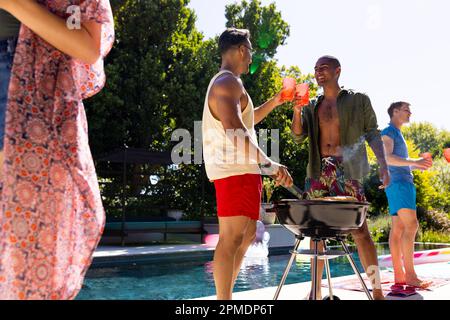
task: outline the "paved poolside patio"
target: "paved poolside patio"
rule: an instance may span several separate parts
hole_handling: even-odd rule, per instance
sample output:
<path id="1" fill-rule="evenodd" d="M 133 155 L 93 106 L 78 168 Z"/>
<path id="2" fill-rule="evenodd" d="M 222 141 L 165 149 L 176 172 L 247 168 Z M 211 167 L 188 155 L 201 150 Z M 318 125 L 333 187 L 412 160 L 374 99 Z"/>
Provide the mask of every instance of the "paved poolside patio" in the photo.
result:
<path id="1" fill-rule="evenodd" d="M 445 284 L 432 290 L 420 290 L 414 295 L 407 297 L 397 297 L 387 296 L 386 299 L 391 300 L 450 300 L 450 263 L 431 263 L 433 264 L 416 265 L 416 271 L 419 276 L 430 278 L 443 279 L 447 280 Z M 310 282 L 304 282 L 294 284 L 284 285 L 278 300 L 305 300 L 310 290 Z M 272 300 L 277 287 L 268 287 L 266 288 L 233 293 L 233 300 Z M 366 294 L 361 291 L 341 289 L 333 287 L 333 294 L 337 296 L 342 300 L 367 300 Z M 343 283 L 354 280 L 356 277 L 357 276 L 353 275 L 332 278 L 332 283 Z M 215 300 L 216 296 L 209 296 L 192 300 Z M 328 294 L 328 288 L 322 287 L 322 293 L 324 297 Z M 382 278 L 388 276 L 389 271 L 382 271 Z"/>

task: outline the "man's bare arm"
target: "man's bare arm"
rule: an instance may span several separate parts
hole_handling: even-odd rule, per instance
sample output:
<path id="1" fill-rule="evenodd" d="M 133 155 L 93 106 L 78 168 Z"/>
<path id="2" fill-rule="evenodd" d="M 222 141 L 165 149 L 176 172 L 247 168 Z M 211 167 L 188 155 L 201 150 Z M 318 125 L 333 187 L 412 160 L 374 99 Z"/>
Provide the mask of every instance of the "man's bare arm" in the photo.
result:
<path id="1" fill-rule="evenodd" d="M 411 166 L 415 168 L 422 169 L 428 169 L 431 164 L 431 161 L 426 159 L 409 159 L 402 158 L 393 154 L 394 147 L 394 143 L 392 139 L 386 135 L 382 137 L 385 146 L 386 152 L 386 157 L 388 165 L 395 166 Z"/>
<path id="2" fill-rule="evenodd" d="M 292 178 L 286 168 L 282 165 L 271 160 L 259 147 L 256 140 L 255 142 L 242 120 L 241 115 L 240 97 L 241 97 L 243 90 L 240 83 L 234 78 L 229 75 L 218 80 L 213 86 L 208 100 L 214 107 L 212 112 L 221 122 L 225 130 L 241 130 L 244 134 L 231 135 L 233 138 L 232 144 L 236 147 L 244 145 L 244 155 L 246 160 L 255 163 L 262 164 L 268 167 L 269 174 L 273 176 L 277 183 L 288 187 L 292 185 Z"/>
<path id="3" fill-rule="evenodd" d="M 299 136 L 303 134 L 302 117 L 301 110 L 303 109 L 299 108 L 294 108 L 293 117 L 291 128 L 292 131 L 294 135 Z"/>
<path id="4" fill-rule="evenodd" d="M 241 111 L 240 98 L 243 91 L 240 83 L 231 76 L 226 76 L 217 80 L 211 89 L 209 102 L 214 106 L 213 113 L 221 122 L 225 130 L 240 130 L 244 133 L 245 137 L 240 137 L 240 135 L 236 135 L 236 137 L 245 139 L 245 141 L 233 141 L 235 147 L 244 144 L 245 146 L 245 157 L 254 163 L 263 164 L 267 164 L 272 160 L 263 152 L 252 138 L 241 118 Z"/>
<path id="5" fill-rule="evenodd" d="M 256 125 L 260 122 L 277 107 L 281 105 L 283 103 L 281 100 L 281 93 L 276 94 L 276 95 L 266 102 L 259 107 L 254 109 L 255 123 Z"/>
<path id="6" fill-rule="evenodd" d="M 381 136 L 378 132 L 372 139 L 373 140 L 368 141 L 369 145 L 373 151 L 376 157 L 380 167 L 379 168 L 379 172 L 380 180 L 381 180 L 383 184 L 380 188 L 380 189 L 385 188 L 387 188 L 390 183 L 390 176 L 387 163 L 385 151 L 384 146 L 384 144 L 381 138 Z"/>
<path id="7" fill-rule="evenodd" d="M 378 137 L 373 139 L 373 140 L 369 142 L 369 145 L 373 151 L 375 155 L 380 166 L 381 167 L 387 167 L 387 163 L 385 151 L 383 142 L 381 138 L 379 137 Z"/>

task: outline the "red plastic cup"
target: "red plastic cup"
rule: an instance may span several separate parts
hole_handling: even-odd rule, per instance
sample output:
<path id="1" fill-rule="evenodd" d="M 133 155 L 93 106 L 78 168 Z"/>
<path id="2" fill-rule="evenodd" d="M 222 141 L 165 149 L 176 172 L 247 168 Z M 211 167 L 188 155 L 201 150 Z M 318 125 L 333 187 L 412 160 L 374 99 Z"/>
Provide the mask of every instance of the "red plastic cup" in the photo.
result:
<path id="1" fill-rule="evenodd" d="M 422 153 L 420 156 L 425 159 L 427 159 L 431 161 L 432 164 L 433 162 L 432 154 L 428 152 L 425 153 Z"/>
<path id="2" fill-rule="evenodd" d="M 302 84 L 298 84 L 296 87 L 295 97 L 297 98 L 295 107 L 301 107 L 305 106 L 309 104 L 309 87 L 308 83 L 300 83 Z"/>
<path id="3" fill-rule="evenodd" d="M 443 154 L 445 158 L 447 161 L 448 162 L 450 163 L 450 148 L 447 148 L 443 150 Z"/>
<path id="4" fill-rule="evenodd" d="M 426 153 L 422 153 L 421 156 L 422 158 L 427 159 L 428 159 L 432 160 L 432 156 L 431 153 L 427 152 Z"/>
<path id="5" fill-rule="evenodd" d="M 288 77 L 283 79 L 283 88 L 281 93 L 281 97 L 282 101 L 291 101 L 294 99 L 296 83 L 296 80 L 292 78 Z"/>

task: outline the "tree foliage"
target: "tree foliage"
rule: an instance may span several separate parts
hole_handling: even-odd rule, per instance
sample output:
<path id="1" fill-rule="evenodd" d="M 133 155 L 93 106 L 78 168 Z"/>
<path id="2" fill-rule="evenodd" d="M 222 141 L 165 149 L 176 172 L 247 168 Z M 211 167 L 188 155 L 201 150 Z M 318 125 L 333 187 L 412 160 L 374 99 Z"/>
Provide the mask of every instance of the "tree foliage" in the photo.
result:
<path id="1" fill-rule="evenodd" d="M 201 121 L 206 90 L 210 80 L 220 67 L 220 58 L 217 46 L 217 37 L 207 39 L 197 30 L 195 13 L 187 7 L 189 1 L 179 0 L 112 0 L 116 29 L 116 43 L 106 62 L 107 83 L 105 89 L 95 97 L 85 101 L 89 124 L 90 143 L 95 158 L 125 145 L 155 151 L 170 151 L 175 143 L 171 141 L 171 134 L 175 128 L 186 128 L 193 136 L 194 121 Z M 283 19 L 275 4 L 263 6 L 259 0 L 251 0 L 229 5 L 225 7 L 226 27 L 248 28 L 252 34 L 251 41 L 255 51 L 250 74 L 241 77 L 256 107 L 275 95 L 281 89 L 283 77 L 289 76 L 310 84 L 311 98 L 317 94 L 317 87 L 313 82 L 313 75 L 303 73 L 298 66 L 280 66 L 274 57 L 279 47 L 286 43 L 289 36 L 289 26 Z M 186 218 L 197 218 L 202 207 L 206 215 L 215 215 L 215 193 L 212 184 L 208 182 L 202 165 L 182 165 L 175 167 L 149 166 L 137 165 L 128 167 L 127 172 L 130 178 L 126 190 L 129 205 L 137 207 L 136 214 L 160 207 L 177 207 L 186 211 Z M 279 129 L 280 162 L 288 166 L 297 185 L 302 186 L 305 178 L 308 155 L 307 141 L 299 145 L 294 142 L 290 133 L 292 114 L 292 105 L 287 103 L 272 112 L 256 129 Z M 444 146 L 450 146 L 450 133 L 426 124 L 413 124 L 404 130 L 405 137 L 413 142 L 418 148 L 410 147 L 411 154 L 428 151 L 439 157 Z M 447 203 L 443 208 L 450 207 L 448 193 L 440 193 L 433 186 L 444 185 L 449 181 L 444 169 L 442 174 L 419 173 L 416 177 L 419 203 L 426 207 L 434 207 L 441 203 Z M 97 163 L 100 181 L 108 181 L 101 187 L 105 205 L 121 205 L 120 195 L 123 183 L 121 175 L 108 176 L 104 169 L 120 171 L 121 167 L 109 164 Z M 387 211 L 387 202 L 384 193 L 378 189 L 378 168 L 370 151 L 372 170 L 365 182 L 367 197 L 372 202 L 371 215 Z M 273 201 L 290 195 L 282 188 L 276 188 L 272 197 Z M 159 182 L 153 186 L 148 179 L 151 175 L 159 176 Z"/>
<path id="2" fill-rule="evenodd" d="M 445 130 L 440 130 L 430 123 L 426 122 L 420 122 L 418 123 L 412 123 L 411 125 L 403 127 L 402 131 L 405 138 L 411 140 L 415 145 L 419 153 L 429 152 L 435 157 L 442 157 L 442 150 L 450 146 L 450 132 Z"/>
<path id="3" fill-rule="evenodd" d="M 171 138 L 172 131 L 176 128 L 185 128 L 192 132 L 195 120 L 201 120 L 204 94 L 210 78 L 218 69 L 218 58 L 215 41 L 203 39 L 203 35 L 195 28 L 195 13 L 187 7 L 188 1 L 178 0 L 128 0 L 113 2 L 116 30 L 116 43 L 106 62 L 107 84 L 100 94 L 86 102 L 90 131 L 90 141 L 94 156 L 102 155 L 125 145 L 132 147 L 155 151 L 170 151 L 173 145 Z M 135 165 L 128 168 L 129 182 L 130 186 L 127 195 L 138 198 L 148 209 L 155 205 L 183 205 L 183 201 L 193 195 L 198 198 L 197 185 L 202 178 L 201 168 L 174 171 L 159 167 L 140 166 Z M 120 185 L 124 182 L 120 176 L 112 179 L 111 185 L 103 187 L 103 195 L 106 203 L 111 203 L 116 190 L 112 185 Z M 160 177 L 160 182 L 152 187 L 149 181 L 150 172 Z M 96 165 L 103 173 L 104 166 L 101 162 Z M 192 182 L 187 193 L 185 189 L 187 181 Z M 200 203 L 191 199 L 186 203 Z M 173 176 L 178 176 L 180 181 L 174 181 Z M 179 189 L 174 191 L 171 183 Z"/>

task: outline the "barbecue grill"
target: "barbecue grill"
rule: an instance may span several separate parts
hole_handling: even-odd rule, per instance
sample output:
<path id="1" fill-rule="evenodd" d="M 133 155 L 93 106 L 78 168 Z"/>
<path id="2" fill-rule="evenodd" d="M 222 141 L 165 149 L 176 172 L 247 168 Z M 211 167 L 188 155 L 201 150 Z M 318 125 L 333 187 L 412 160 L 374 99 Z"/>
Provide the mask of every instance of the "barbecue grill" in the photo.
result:
<path id="1" fill-rule="evenodd" d="M 281 200 L 275 204 L 276 213 L 279 221 L 283 226 L 295 235 L 296 239 L 293 249 L 280 283 L 273 299 L 277 300 L 291 267 L 296 255 L 304 255 L 312 257 L 312 280 L 313 284 L 312 299 L 316 300 L 317 294 L 316 289 L 319 275 L 317 269 L 318 259 L 324 260 L 329 292 L 329 296 L 325 297 L 324 300 L 339 300 L 338 296 L 334 296 L 331 284 L 331 277 L 329 264 L 328 260 L 342 256 L 346 256 L 354 271 L 360 281 L 364 291 L 369 299 L 373 299 L 358 269 L 344 240 L 348 233 L 361 227 L 364 222 L 369 205 L 367 202 L 339 201 L 317 200 L 303 200 L 298 188 L 289 190 L 296 195 L 300 199 L 295 199 Z M 299 250 L 299 245 L 305 236 L 310 237 L 314 243 L 314 250 Z M 343 251 L 329 250 L 326 245 L 326 240 L 335 239 L 341 244 Z M 318 252 L 318 246 L 321 240 L 324 246 L 324 252 Z"/>

